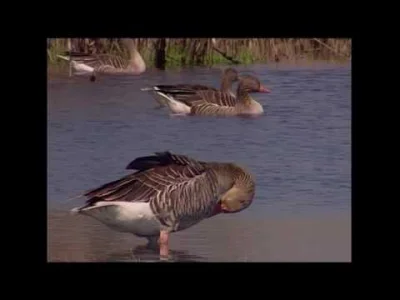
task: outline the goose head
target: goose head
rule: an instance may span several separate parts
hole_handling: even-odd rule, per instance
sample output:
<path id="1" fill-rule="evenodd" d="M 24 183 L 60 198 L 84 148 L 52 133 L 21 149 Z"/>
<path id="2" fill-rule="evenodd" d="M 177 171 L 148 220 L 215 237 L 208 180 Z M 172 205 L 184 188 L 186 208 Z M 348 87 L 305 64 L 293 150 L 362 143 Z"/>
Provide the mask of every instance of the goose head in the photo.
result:
<path id="1" fill-rule="evenodd" d="M 232 82 L 235 82 L 239 80 L 239 76 L 237 70 L 233 68 L 227 68 L 224 72 L 223 77 Z"/>
<path id="2" fill-rule="evenodd" d="M 259 80 L 255 76 L 249 75 L 241 75 L 240 77 L 239 75 L 239 80 L 238 91 L 244 91 L 248 93 L 260 92 L 261 93 L 270 93 L 270 91 L 267 87 L 263 86 Z"/>
<path id="3" fill-rule="evenodd" d="M 248 175 L 241 175 L 237 179 L 235 184 L 221 196 L 214 210 L 213 215 L 222 213 L 227 214 L 237 213 L 247 208 L 252 204 L 255 194 L 255 184 L 253 179 Z"/>
<path id="4" fill-rule="evenodd" d="M 234 186 L 221 197 L 220 204 L 220 208 L 222 213 L 236 213 L 241 211 L 249 207 L 253 201 L 254 195 L 254 191 L 250 192 L 239 188 Z"/>
<path id="5" fill-rule="evenodd" d="M 129 59 L 131 63 L 133 68 L 134 68 L 136 73 L 138 74 L 142 73 L 146 71 L 146 64 L 136 47 L 134 40 L 131 38 L 124 38 L 120 40 L 122 40 L 122 44 L 128 49 L 129 53 L 130 59 Z"/>

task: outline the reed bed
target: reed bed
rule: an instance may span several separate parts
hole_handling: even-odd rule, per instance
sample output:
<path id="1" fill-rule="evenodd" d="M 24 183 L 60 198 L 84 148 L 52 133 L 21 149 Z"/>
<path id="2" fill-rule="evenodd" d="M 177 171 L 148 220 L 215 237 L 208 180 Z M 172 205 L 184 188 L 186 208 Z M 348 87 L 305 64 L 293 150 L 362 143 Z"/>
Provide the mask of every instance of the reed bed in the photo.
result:
<path id="1" fill-rule="evenodd" d="M 163 39 L 153 38 L 136 38 L 134 43 L 148 67 L 167 68 L 191 66 L 211 66 L 221 64 L 249 64 L 274 62 L 317 61 L 345 62 L 351 59 L 351 39 L 338 39 L 330 38 L 326 39 L 312 38 L 305 39 L 297 38 L 278 39 L 274 38 L 268 39 L 263 38 L 249 39 L 233 39 L 191 38 L 183 39 L 167 38 Z M 128 58 L 128 52 L 119 39 L 102 38 L 98 39 L 79 38 L 69 39 L 48 39 L 48 66 L 58 68 L 67 65 L 55 56 L 69 50 L 94 54 L 105 53 L 119 55 Z"/>

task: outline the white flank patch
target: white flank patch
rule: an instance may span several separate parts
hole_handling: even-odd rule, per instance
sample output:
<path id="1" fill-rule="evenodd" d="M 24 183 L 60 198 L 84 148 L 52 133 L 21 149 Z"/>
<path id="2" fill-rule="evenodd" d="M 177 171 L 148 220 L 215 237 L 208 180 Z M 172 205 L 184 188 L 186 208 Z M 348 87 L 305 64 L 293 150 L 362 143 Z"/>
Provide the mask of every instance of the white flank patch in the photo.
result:
<path id="1" fill-rule="evenodd" d="M 157 94 L 165 98 L 167 106 L 168 106 L 171 111 L 172 112 L 178 114 L 189 114 L 191 110 L 191 109 L 189 106 L 182 102 L 176 100 L 171 97 L 169 97 L 163 93 L 159 92 Z"/>
<path id="2" fill-rule="evenodd" d="M 82 63 L 78 63 L 73 61 L 73 65 L 72 65 L 76 72 L 83 72 L 92 73 L 94 70 L 94 68 Z"/>
<path id="3" fill-rule="evenodd" d="M 80 214 L 87 215 L 96 219 L 114 230 L 122 232 L 127 232 L 139 235 L 140 236 L 150 236 L 159 235 L 160 229 L 160 223 L 151 210 L 149 203 L 137 202 L 126 202 L 118 201 L 110 203 L 111 202 L 99 201 L 94 206 L 88 207 L 79 212 Z M 77 208 L 71 210 L 72 213 L 76 212 Z"/>

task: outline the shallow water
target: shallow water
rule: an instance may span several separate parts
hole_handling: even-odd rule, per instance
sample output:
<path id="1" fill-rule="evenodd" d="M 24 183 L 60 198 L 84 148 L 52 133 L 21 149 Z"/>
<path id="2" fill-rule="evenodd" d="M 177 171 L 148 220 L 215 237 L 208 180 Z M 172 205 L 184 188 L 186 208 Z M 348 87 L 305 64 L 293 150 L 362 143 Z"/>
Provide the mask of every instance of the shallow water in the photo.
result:
<path id="1" fill-rule="evenodd" d="M 158 151 L 168 150 L 206 160 L 232 161 L 245 166 L 253 172 L 257 181 L 256 197 L 251 207 L 239 214 L 219 216 L 205 221 L 185 231 L 173 234 L 171 238 L 174 261 L 351 261 L 351 130 L 351 66 L 327 65 L 292 67 L 272 67 L 265 64 L 247 67 L 238 67 L 239 71 L 258 76 L 263 84 L 272 90 L 270 94 L 252 94 L 264 106 L 265 116 L 256 119 L 187 117 L 171 118 L 165 109 L 154 109 L 158 105 L 149 94 L 140 91 L 141 87 L 163 83 L 168 84 L 189 82 L 219 86 L 220 69 L 198 68 L 163 72 L 152 70 L 140 77 L 101 77 L 95 84 L 83 78 L 69 77 L 50 78 L 48 82 L 48 261 L 144 261 L 154 259 L 154 254 L 141 252 L 137 247 L 144 244 L 146 240 L 113 231 L 91 219 L 68 215 L 68 210 L 82 203 L 83 199 L 65 200 L 86 190 L 127 174 L 126 165 L 136 157 Z"/>

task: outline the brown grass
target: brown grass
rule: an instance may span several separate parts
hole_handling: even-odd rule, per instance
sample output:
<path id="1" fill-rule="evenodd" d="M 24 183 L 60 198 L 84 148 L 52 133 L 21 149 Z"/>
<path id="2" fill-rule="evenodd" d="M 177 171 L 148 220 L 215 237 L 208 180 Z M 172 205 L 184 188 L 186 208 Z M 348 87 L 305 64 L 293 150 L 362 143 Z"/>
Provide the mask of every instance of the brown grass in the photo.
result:
<path id="1" fill-rule="evenodd" d="M 336 62 L 348 61 L 351 57 L 351 39 L 322 39 L 316 38 L 306 39 L 290 38 L 288 39 L 216 39 L 216 47 L 228 56 L 244 64 L 272 62 L 277 63 L 281 62 L 312 61 L 318 60 Z M 208 66 L 233 63 L 213 49 L 212 38 L 186 39 L 172 39 L 166 38 L 166 67 L 189 66 Z M 121 55 L 127 58 L 128 52 L 119 39 L 94 39 L 80 38 L 71 40 L 72 50 L 94 54 L 99 53 L 108 53 Z M 158 39 L 145 38 L 133 40 L 136 46 L 149 68 L 154 65 L 158 43 Z M 55 55 L 68 49 L 68 39 L 48 39 L 48 65 L 58 65 L 60 62 Z"/>

